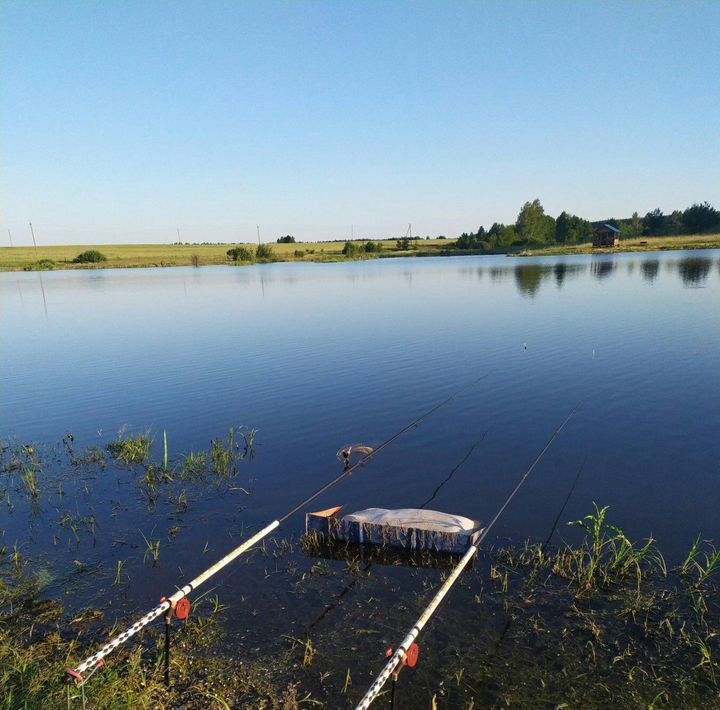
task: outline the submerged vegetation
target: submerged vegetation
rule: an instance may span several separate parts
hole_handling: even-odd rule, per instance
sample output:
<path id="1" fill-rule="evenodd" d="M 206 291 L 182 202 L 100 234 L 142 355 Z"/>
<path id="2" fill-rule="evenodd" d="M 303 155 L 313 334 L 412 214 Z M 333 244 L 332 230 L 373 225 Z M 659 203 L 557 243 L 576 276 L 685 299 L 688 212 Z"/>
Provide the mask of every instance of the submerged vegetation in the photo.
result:
<path id="1" fill-rule="evenodd" d="M 133 435 L 120 432 L 115 440 L 110 442 L 107 446 L 108 451 L 115 457 L 115 459 L 129 465 L 136 464 L 143 464 L 148 461 L 153 441 L 150 436 L 149 432 Z"/>
<path id="2" fill-rule="evenodd" d="M 243 628 L 257 615 L 250 647 L 226 637 L 227 619 L 239 602 L 232 594 L 212 591 L 195 599 L 190 620 L 172 628 L 171 687 L 163 684 L 164 655 L 160 623 L 114 653 L 84 688 L 63 683 L 65 671 L 123 626 L 111 628 L 110 609 L 66 609 L 47 592 L 48 578 L 17 549 L 0 548 L 0 704 L 9 707 L 66 707 L 69 692 L 71 708 L 85 695 L 89 707 L 208 707 L 296 708 L 303 706 L 339 707 L 357 700 L 384 659 L 384 648 L 398 640 L 452 566 L 452 559 L 423 553 L 401 559 L 394 550 L 337 545 L 331 550 L 311 536 L 299 547 L 288 539 L 269 539 L 248 560 L 273 598 L 283 593 L 291 603 L 279 616 L 257 591 L 248 599 L 250 614 Z M 484 552 L 440 611 L 441 622 L 430 626 L 421 638 L 421 663 L 414 673 L 404 673 L 397 690 L 399 701 L 410 706 L 447 707 L 516 706 L 589 707 L 716 707 L 720 691 L 718 551 L 697 538 L 682 565 L 669 569 L 651 538 L 636 544 L 608 520 L 608 509 L 596 506 L 592 514 L 570 525 L 583 535 L 575 544 L 565 543 L 554 549 L 531 542 Z M 127 560 L 117 560 L 107 571 L 108 582 L 118 594 L 127 593 Z M 157 563 L 162 547 L 160 536 L 142 533 L 144 561 Z M 403 592 L 399 604 L 392 605 L 401 579 Z"/>
<path id="3" fill-rule="evenodd" d="M 120 433 L 105 447 L 81 448 L 70 434 L 56 448 L 9 442 L 0 447 L 0 484 L 11 524 L 26 516 L 31 529 L 41 517 L 52 538 L 45 549 L 36 548 L 13 526 L 0 542 L 0 707 L 60 707 L 80 707 L 83 691 L 89 707 L 231 707 L 290 708 L 319 705 L 341 707 L 357 701 L 385 660 L 385 649 L 400 640 L 454 564 L 454 559 L 425 553 L 399 558 L 395 551 L 336 544 L 330 548 L 311 534 L 298 545 L 291 537 L 269 538 L 203 594 L 194 595 L 190 621 L 172 624 L 171 688 L 163 684 L 162 622 L 155 623 L 111 656 L 83 689 L 64 683 L 65 672 L 144 611 L 135 601 L 148 591 L 167 592 L 166 571 L 177 584 L 204 568 L 233 543 L 222 537 L 248 536 L 239 519 L 219 532 L 216 521 L 191 516 L 200 497 L 247 493 L 237 483 L 253 457 L 256 431 L 239 427 L 211 440 L 207 449 L 173 456 L 166 433 L 156 455 L 151 431 Z M 421 660 L 417 670 L 402 674 L 397 690 L 400 706 L 435 707 L 527 706 L 696 708 L 720 706 L 720 550 L 698 536 L 675 566 L 666 561 L 652 539 L 633 541 L 610 517 L 611 509 L 596 505 L 590 514 L 566 527 L 567 540 L 554 547 L 533 541 L 482 550 L 473 569 L 466 571 L 420 639 Z M 141 519 L 123 520 L 123 513 L 146 501 Z M 126 492 L 123 501 L 105 500 L 107 490 Z"/>

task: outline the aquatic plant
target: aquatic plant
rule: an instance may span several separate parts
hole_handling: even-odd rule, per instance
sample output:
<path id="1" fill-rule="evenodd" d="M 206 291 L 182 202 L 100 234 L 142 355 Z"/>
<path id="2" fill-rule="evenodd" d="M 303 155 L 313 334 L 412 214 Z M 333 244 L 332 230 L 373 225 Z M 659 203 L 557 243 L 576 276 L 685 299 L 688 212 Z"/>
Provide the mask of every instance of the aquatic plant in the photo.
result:
<path id="1" fill-rule="evenodd" d="M 163 466 L 166 471 L 168 470 L 168 458 L 169 454 L 168 449 L 168 444 L 167 431 L 163 429 L 163 437 L 164 451 Z"/>
<path id="2" fill-rule="evenodd" d="M 553 572 L 572 580 L 577 583 L 579 593 L 587 592 L 633 574 L 639 581 L 645 573 L 644 561 L 651 560 L 657 563 L 658 558 L 652 554 L 654 550 L 654 541 L 651 537 L 640 547 L 636 547 L 627 537 L 621 529 L 606 522 L 608 506 L 601 508 L 593 502 L 595 513 L 568 524 L 578 527 L 586 532 L 587 537 L 580 546 L 573 548 L 567 545 L 558 551 L 554 559 Z"/>
<path id="3" fill-rule="evenodd" d="M 143 561 L 146 562 L 148 558 L 152 557 L 154 566 L 158 562 L 160 555 L 160 539 L 155 540 L 149 539 L 140 531 L 139 531 L 146 545 L 146 548 L 144 554 Z"/>
<path id="4" fill-rule="evenodd" d="M 37 469 L 34 464 L 29 464 L 24 467 L 21 477 L 25 487 L 32 498 L 37 499 L 40 493 L 40 489 L 36 475 Z"/>
<path id="5" fill-rule="evenodd" d="M 202 479 L 207 472 L 207 455 L 204 451 L 197 454 L 191 451 L 185 458 L 180 469 L 180 478 L 184 480 L 195 480 Z"/>
<path id="6" fill-rule="evenodd" d="M 122 571 L 124 564 L 124 560 L 117 560 L 117 569 L 115 578 L 112 586 L 117 586 L 120 584 Z"/>
<path id="7" fill-rule="evenodd" d="M 117 460 L 127 464 L 143 464 L 147 462 L 149 458 L 152 445 L 152 439 L 148 431 L 135 435 L 129 434 L 119 433 L 117 439 L 108 443 L 107 449 Z"/>
<path id="8" fill-rule="evenodd" d="M 716 548 L 711 543 L 707 543 L 707 550 L 700 550 L 700 536 L 698 536 L 694 542 L 685 560 L 679 569 L 681 574 L 688 577 L 694 575 L 698 575 L 695 584 L 699 586 L 705 582 L 714 574 L 720 571 L 720 550 Z"/>

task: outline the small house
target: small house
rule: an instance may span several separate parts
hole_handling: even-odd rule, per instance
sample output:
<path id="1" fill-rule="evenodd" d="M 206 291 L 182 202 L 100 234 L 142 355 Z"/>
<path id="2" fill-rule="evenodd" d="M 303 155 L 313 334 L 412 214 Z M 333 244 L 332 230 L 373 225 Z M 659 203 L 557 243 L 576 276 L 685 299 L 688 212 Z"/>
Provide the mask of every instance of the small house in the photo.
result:
<path id="1" fill-rule="evenodd" d="M 604 224 L 594 229 L 592 242 L 594 248 L 605 247 L 619 247 L 620 238 L 620 230 L 617 228 L 609 224 Z"/>

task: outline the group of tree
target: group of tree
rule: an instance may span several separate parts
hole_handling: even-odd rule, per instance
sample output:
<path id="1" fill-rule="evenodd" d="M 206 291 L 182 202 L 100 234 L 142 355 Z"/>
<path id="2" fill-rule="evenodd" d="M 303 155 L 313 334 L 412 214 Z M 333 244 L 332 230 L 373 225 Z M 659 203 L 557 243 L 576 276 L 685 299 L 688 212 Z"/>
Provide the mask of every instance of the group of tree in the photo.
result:
<path id="1" fill-rule="evenodd" d="M 276 258 L 271 245 L 267 244 L 259 244 L 256 249 L 250 246 L 237 246 L 230 249 L 226 252 L 227 256 L 234 261 L 243 261 L 247 262 L 262 261 L 272 261 Z"/>
<path id="2" fill-rule="evenodd" d="M 285 236 L 281 236 L 275 241 L 279 244 L 286 243 L 295 243 L 296 241 L 294 237 L 295 236 L 287 235 Z"/>
<path id="3" fill-rule="evenodd" d="M 588 242 L 592 238 L 593 228 L 603 224 L 610 224 L 620 230 L 621 239 L 637 238 L 643 236 L 663 236 L 704 233 L 720 229 L 720 212 L 707 202 L 694 204 L 683 211 L 677 210 L 666 216 L 659 208 L 649 212 L 642 219 L 636 211 L 630 218 L 619 220 L 613 218 L 594 222 L 564 211 L 556 218 L 546 214 L 539 199 L 524 203 L 514 224 L 495 223 L 487 230 L 481 226 L 477 232 L 464 233 L 457 239 L 456 247 L 463 250 L 489 250 L 514 246 L 518 247 L 556 243 L 565 244 Z"/>
<path id="4" fill-rule="evenodd" d="M 352 241 L 346 241 L 342 251 L 343 255 L 348 256 L 354 256 L 363 253 L 376 253 L 381 251 L 383 247 L 381 242 L 366 241 L 364 244 Z"/>

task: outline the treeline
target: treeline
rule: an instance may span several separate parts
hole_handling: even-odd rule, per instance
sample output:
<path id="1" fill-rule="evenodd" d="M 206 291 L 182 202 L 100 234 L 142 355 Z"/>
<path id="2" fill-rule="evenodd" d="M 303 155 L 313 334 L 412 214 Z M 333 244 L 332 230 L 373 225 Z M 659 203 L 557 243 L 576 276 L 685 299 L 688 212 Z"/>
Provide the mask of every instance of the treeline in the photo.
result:
<path id="1" fill-rule="evenodd" d="M 645 236 L 666 236 L 702 233 L 720 229 L 720 212 L 707 202 L 694 204 L 683 211 L 677 210 L 665 216 L 659 208 L 649 212 L 642 219 L 636 211 L 629 219 L 610 219 L 593 222 L 564 211 L 556 219 L 546 213 L 538 198 L 524 204 L 514 225 L 495 222 L 487 231 L 482 225 L 477 232 L 463 233 L 457 240 L 456 247 L 465 250 L 487 250 L 515 246 L 580 243 L 590 241 L 594 228 L 602 224 L 609 224 L 619 229 L 621 239 L 630 239 Z"/>

